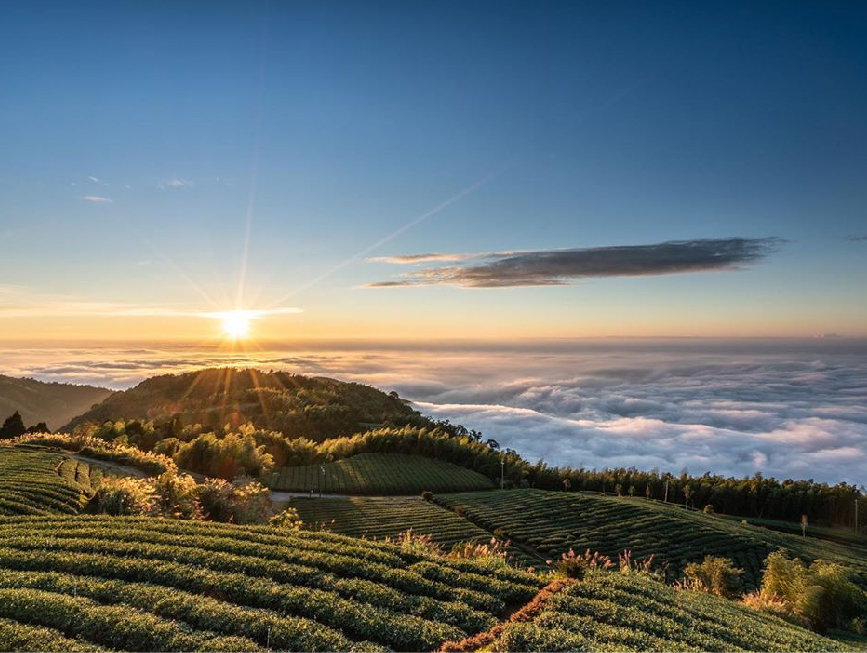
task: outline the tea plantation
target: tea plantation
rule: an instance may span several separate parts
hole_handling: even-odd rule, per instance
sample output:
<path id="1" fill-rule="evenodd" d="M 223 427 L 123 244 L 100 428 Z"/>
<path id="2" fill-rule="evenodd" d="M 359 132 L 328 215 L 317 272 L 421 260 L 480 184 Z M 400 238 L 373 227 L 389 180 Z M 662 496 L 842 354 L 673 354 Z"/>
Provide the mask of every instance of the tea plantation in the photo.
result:
<path id="1" fill-rule="evenodd" d="M 370 453 L 357 455 L 320 466 L 316 465 L 279 468 L 273 472 L 269 484 L 272 490 L 287 491 L 316 492 L 369 495 L 402 495 L 417 494 L 424 490 L 454 492 L 491 489 L 495 486 L 490 479 L 472 470 L 443 461 L 414 455 Z"/>
<path id="2" fill-rule="evenodd" d="M 330 530 L 352 536 L 379 539 L 398 536 L 410 529 L 415 533 L 431 535 L 434 542 L 442 547 L 449 548 L 459 542 L 486 542 L 492 537 L 491 533 L 458 516 L 453 512 L 415 497 L 362 497 L 332 498 L 294 499 L 291 505 L 297 509 L 303 522 L 312 528 L 323 524 Z"/>
<path id="3" fill-rule="evenodd" d="M 743 568 L 745 589 L 753 589 L 759 584 L 764 560 L 770 552 L 782 548 L 807 560 L 821 559 L 840 562 L 854 572 L 856 581 L 867 585 L 867 557 L 863 548 L 785 534 L 668 504 L 634 498 L 533 490 L 514 490 L 503 492 L 483 492 L 435 495 L 435 500 L 443 506 L 457 510 L 465 517 L 481 527 L 531 547 L 549 558 L 554 558 L 571 548 L 582 552 L 587 549 L 615 557 L 626 549 L 632 550 L 634 559 L 654 555 L 659 563 L 669 563 L 669 577 L 674 580 L 680 576 L 687 562 L 700 560 L 706 555 L 716 555 L 732 559 L 736 566 Z"/>
<path id="4" fill-rule="evenodd" d="M 12 628 L 25 648 L 38 648 L 41 641 L 71 639 L 88 648 L 176 651 L 185 650 L 435 650 L 443 641 L 458 639 L 491 627 L 504 615 L 507 605 L 528 602 L 543 584 L 537 576 L 502 566 L 496 568 L 468 561 L 450 561 L 420 551 L 328 533 L 282 533 L 268 527 L 247 527 L 209 522 L 187 522 L 149 518 L 75 517 L 24 517 L 0 519 L 0 629 Z"/>
<path id="5" fill-rule="evenodd" d="M 771 616 L 754 611 L 738 603 L 702 593 L 676 590 L 642 573 L 593 572 L 554 596 L 531 621 L 507 623 L 487 650 L 506 651 L 735 651 L 749 650 L 780 651 L 830 651 L 849 650 L 846 645 Z"/>
<path id="6" fill-rule="evenodd" d="M 53 514 L 74 514 L 79 511 L 102 477 L 102 471 L 97 467 L 92 467 L 58 452 L 24 445 L 12 446 L 0 446 L 0 515 Z"/>

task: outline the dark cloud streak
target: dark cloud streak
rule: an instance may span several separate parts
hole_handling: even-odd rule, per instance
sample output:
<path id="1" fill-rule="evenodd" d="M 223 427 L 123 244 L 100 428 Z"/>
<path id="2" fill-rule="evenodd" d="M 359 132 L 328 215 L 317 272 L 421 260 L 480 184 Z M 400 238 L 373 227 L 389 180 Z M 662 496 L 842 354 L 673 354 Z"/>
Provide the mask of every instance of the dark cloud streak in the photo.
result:
<path id="1" fill-rule="evenodd" d="M 730 238 L 671 241 L 656 244 L 491 254 L 486 256 L 488 260 L 478 264 L 423 268 L 403 275 L 401 279 L 370 283 L 368 287 L 391 287 L 437 285 L 450 285 L 473 288 L 500 288 L 509 287 L 567 285 L 574 280 L 584 278 L 648 276 L 737 269 L 760 260 L 777 250 L 785 241 L 778 238 Z M 390 257 L 392 262 L 412 262 L 418 260 L 433 261 L 433 255 Z M 442 260 L 452 260 L 446 257 L 473 259 L 480 258 L 472 255 L 437 255 Z"/>

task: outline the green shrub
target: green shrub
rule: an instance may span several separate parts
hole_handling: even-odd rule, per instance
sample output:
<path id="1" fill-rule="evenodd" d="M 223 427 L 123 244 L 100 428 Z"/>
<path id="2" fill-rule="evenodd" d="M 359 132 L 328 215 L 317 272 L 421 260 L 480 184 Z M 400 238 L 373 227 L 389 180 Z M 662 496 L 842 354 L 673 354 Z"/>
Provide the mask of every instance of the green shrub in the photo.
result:
<path id="1" fill-rule="evenodd" d="M 433 500 L 433 493 L 429 491 L 422 491 L 421 496 L 422 499 L 427 502 L 432 502 Z"/>
<path id="2" fill-rule="evenodd" d="M 687 581 L 686 585 L 692 589 L 703 591 L 725 598 L 732 598 L 740 588 L 740 577 L 744 572 L 733 565 L 732 561 L 726 558 L 708 555 L 701 563 L 690 563 L 686 566 L 685 573 Z"/>
<path id="3" fill-rule="evenodd" d="M 202 519 L 202 509 L 197 494 L 197 485 L 194 479 L 188 475 L 180 475 L 173 471 L 168 471 L 155 479 L 153 485 L 156 495 L 155 501 L 152 509 L 152 513 L 165 517 L 180 519 Z"/>
<path id="4" fill-rule="evenodd" d="M 283 530 L 300 530 L 303 525 L 303 523 L 299 515 L 298 510 L 292 507 L 287 507 L 281 512 L 274 516 L 269 520 L 269 524 L 273 527 Z"/>
<path id="5" fill-rule="evenodd" d="M 96 502 L 97 508 L 100 513 L 117 516 L 126 515 L 145 515 L 151 512 L 153 505 L 154 486 L 147 481 L 130 478 L 106 478 L 100 485 L 96 494 Z"/>
<path id="6" fill-rule="evenodd" d="M 848 628 L 852 626 L 852 621 L 867 614 L 867 594 L 850 580 L 848 572 L 840 565 L 819 560 L 808 566 L 798 559 L 789 559 L 783 552 L 777 551 L 768 555 L 760 594 L 770 602 L 778 602 L 791 616 L 802 620 L 819 633 L 832 628 Z"/>

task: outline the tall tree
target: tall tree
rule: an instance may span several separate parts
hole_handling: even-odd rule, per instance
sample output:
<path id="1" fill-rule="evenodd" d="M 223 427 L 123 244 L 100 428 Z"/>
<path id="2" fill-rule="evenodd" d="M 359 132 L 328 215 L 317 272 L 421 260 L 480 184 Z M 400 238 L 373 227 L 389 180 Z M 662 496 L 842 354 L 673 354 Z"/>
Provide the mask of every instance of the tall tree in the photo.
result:
<path id="1" fill-rule="evenodd" d="M 26 429 L 22 419 L 20 413 L 17 411 L 5 419 L 2 427 L 0 427 L 0 438 L 5 439 L 10 439 L 15 438 L 25 433 Z"/>

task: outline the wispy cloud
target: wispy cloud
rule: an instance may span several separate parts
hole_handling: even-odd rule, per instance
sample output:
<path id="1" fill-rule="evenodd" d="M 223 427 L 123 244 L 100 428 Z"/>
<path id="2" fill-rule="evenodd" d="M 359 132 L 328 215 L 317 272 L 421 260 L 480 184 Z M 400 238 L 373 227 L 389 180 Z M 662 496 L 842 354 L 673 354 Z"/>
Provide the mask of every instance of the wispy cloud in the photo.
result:
<path id="1" fill-rule="evenodd" d="M 90 175 L 88 175 L 87 179 L 95 183 L 101 183 L 101 180 L 98 178 L 94 176 Z"/>
<path id="2" fill-rule="evenodd" d="M 102 196 L 91 195 L 87 195 L 83 197 L 83 199 L 90 202 L 99 203 L 113 203 L 113 200 L 110 198 Z"/>
<path id="3" fill-rule="evenodd" d="M 847 237 L 847 240 L 854 242 L 867 241 L 867 233 L 862 233 L 860 234 L 852 234 Z"/>
<path id="4" fill-rule="evenodd" d="M 224 319 L 229 312 L 205 311 L 179 305 L 153 305 L 103 301 L 92 301 L 73 296 L 57 295 L 36 295 L 19 286 L 0 286 L 0 318 L 45 317 L 150 317 Z M 248 319 L 257 319 L 270 316 L 300 313 L 302 309 L 295 307 L 284 306 L 268 309 L 242 311 Z"/>
<path id="5" fill-rule="evenodd" d="M 172 179 L 157 181 L 157 188 L 161 189 L 170 188 L 178 188 L 189 187 L 193 185 L 190 181 L 179 178 L 172 178 Z"/>
<path id="6" fill-rule="evenodd" d="M 367 286 L 382 288 L 433 285 L 449 285 L 471 288 L 503 288 L 508 287 L 565 285 L 582 278 L 636 276 L 647 276 L 736 269 L 760 260 L 776 250 L 784 241 L 778 238 L 729 238 L 670 241 L 656 244 L 541 251 L 507 252 L 484 254 L 430 254 L 388 257 L 381 257 L 385 262 L 405 264 L 419 262 L 483 260 L 480 264 L 429 267 L 406 273 L 398 279 L 371 283 Z"/>

